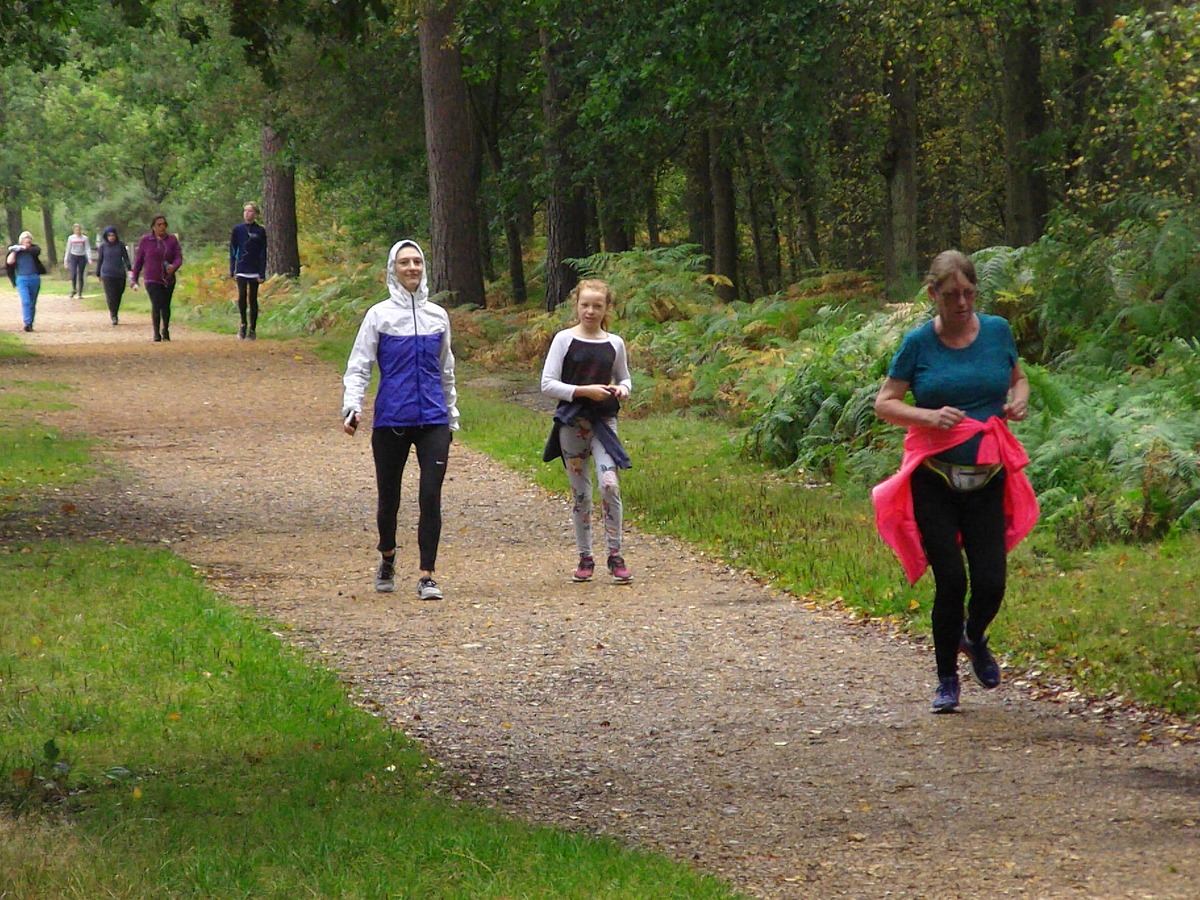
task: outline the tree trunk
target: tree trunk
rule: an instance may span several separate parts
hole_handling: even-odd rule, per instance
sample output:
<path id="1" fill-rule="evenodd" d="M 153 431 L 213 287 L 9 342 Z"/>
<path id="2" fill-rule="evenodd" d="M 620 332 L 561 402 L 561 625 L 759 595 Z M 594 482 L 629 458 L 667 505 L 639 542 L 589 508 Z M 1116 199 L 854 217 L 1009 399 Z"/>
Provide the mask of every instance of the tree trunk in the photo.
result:
<path id="1" fill-rule="evenodd" d="M 1047 125 L 1041 74 L 1041 52 L 1034 1 L 1028 0 L 1023 8 L 1016 11 L 1014 20 L 1001 28 L 1004 39 L 1002 64 L 1004 95 L 1004 133 L 1006 176 L 1006 242 L 1012 246 L 1023 246 L 1034 243 L 1043 233 L 1049 211 L 1048 184 L 1041 167 L 1042 161 L 1035 144 L 1046 130 Z"/>
<path id="2" fill-rule="evenodd" d="M 545 309 L 552 311 L 566 299 L 578 280 L 577 272 L 564 260 L 585 256 L 587 244 L 586 225 L 587 209 L 585 193 L 573 176 L 577 168 L 573 163 L 570 147 L 578 127 L 575 115 L 569 106 L 571 92 L 559 68 L 558 58 L 573 51 L 566 43 L 553 41 L 548 32 L 542 31 L 543 63 L 546 75 L 546 86 L 543 98 L 543 109 L 546 126 L 546 157 L 550 172 L 550 191 L 546 205 L 547 244 L 545 265 L 546 279 Z"/>
<path id="3" fill-rule="evenodd" d="M 263 224 L 268 230 L 268 273 L 294 278 L 299 276 L 301 267 L 298 244 L 298 228 L 295 189 L 295 167 L 285 156 L 286 135 L 265 124 L 262 129 L 263 182 Z"/>
<path id="4" fill-rule="evenodd" d="M 508 215 L 505 222 L 505 230 L 508 258 L 508 268 L 511 285 L 512 299 L 516 304 L 521 305 L 525 304 L 528 298 L 523 266 L 523 250 L 520 229 L 515 217 Z"/>
<path id="5" fill-rule="evenodd" d="M 719 284 L 716 289 L 717 296 L 728 303 L 738 297 L 738 257 L 736 200 L 732 168 L 725 162 L 721 147 L 723 136 L 720 130 L 712 128 L 709 132 L 709 154 L 712 195 L 713 241 L 713 274 L 726 277 L 731 284 Z"/>
<path id="6" fill-rule="evenodd" d="M 430 293 L 450 291 L 452 304 L 486 304 L 480 258 L 478 192 L 482 163 L 480 143 L 474 128 L 468 93 L 462 77 L 462 54 L 453 40 L 458 0 L 432 0 L 426 5 L 419 27 L 419 36 L 426 147 L 430 194 L 431 256 L 428 266 Z"/>
<path id="7" fill-rule="evenodd" d="M 601 194 L 597 212 L 600 220 L 600 230 L 603 250 L 610 253 L 615 253 L 628 251 L 632 244 L 626 223 L 620 212 L 616 210 L 612 204 L 606 202 L 605 194 Z"/>
<path id="8" fill-rule="evenodd" d="M 645 189 L 645 208 L 648 243 L 649 249 L 656 249 L 661 245 L 661 241 L 657 195 L 657 179 L 654 178 L 647 182 Z"/>
<path id="9" fill-rule="evenodd" d="M 500 211 L 504 226 L 512 300 L 519 305 L 527 302 L 527 289 L 523 266 L 522 229 L 525 210 L 533 208 L 525 192 L 515 198 L 507 191 L 501 190 Z M 502 177 L 504 162 L 495 132 L 484 133 L 484 147 L 497 178 Z M 532 223 L 532 211 L 527 215 Z"/>
<path id="10" fill-rule="evenodd" d="M 690 146 L 687 159 L 687 184 L 684 198 L 689 230 L 689 242 L 698 245 L 703 253 L 711 259 L 714 252 L 713 237 L 712 193 L 709 156 L 708 135 L 705 130 L 695 134 L 689 142 Z"/>
<path id="11" fill-rule="evenodd" d="M 53 227 L 52 210 L 53 202 L 45 198 L 42 203 L 42 217 L 44 236 L 44 250 L 46 254 L 44 261 L 48 267 L 60 259 L 56 248 Z"/>
<path id="12" fill-rule="evenodd" d="M 23 223 L 23 215 L 20 205 L 6 205 L 6 218 L 10 245 L 16 244 L 20 233 L 24 230 Z"/>
<path id="13" fill-rule="evenodd" d="M 1100 88 L 1100 78 L 1103 74 L 1105 54 L 1102 41 L 1116 14 L 1116 0 L 1075 0 L 1074 28 L 1076 37 L 1075 57 L 1072 63 L 1072 98 L 1069 148 L 1066 157 L 1069 161 L 1082 157 L 1085 143 L 1084 130 L 1089 119 L 1089 109 Z M 1097 153 L 1089 158 L 1087 171 L 1083 171 L 1073 168 L 1069 171 L 1076 177 L 1086 175 L 1089 180 L 1102 182 L 1107 176 Z"/>
<path id="14" fill-rule="evenodd" d="M 915 79 L 906 61 L 899 59 L 893 61 L 889 77 L 890 110 L 889 137 L 879 166 L 887 184 L 887 205 L 885 227 L 885 271 L 887 296 L 893 300 L 902 300 L 917 276 L 917 140 L 916 125 L 917 95 Z"/>

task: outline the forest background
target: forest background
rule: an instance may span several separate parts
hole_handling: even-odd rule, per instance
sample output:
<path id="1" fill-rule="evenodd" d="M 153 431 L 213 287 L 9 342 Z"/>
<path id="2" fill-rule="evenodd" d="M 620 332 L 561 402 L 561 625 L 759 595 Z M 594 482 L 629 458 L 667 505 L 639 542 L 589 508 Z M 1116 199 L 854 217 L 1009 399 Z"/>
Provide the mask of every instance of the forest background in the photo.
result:
<path id="1" fill-rule="evenodd" d="M 832 483 L 857 496 L 896 464 L 899 433 L 876 422 L 870 404 L 899 336 L 929 311 L 918 299 L 919 273 L 933 253 L 952 245 L 976 254 L 984 309 L 1008 316 L 1034 383 L 1033 414 L 1022 430 L 1043 511 L 1044 553 L 1056 560 L 1116 543 L 1169 542 L 1194 534 L 1200 521 L 1200 225 L 1195 203 L 1200 181 L 1200 12 L 1194 4 L 1098 2 L 782 2 L 774 5 L 686 0 L 625 4 L 526 2 L 113 1 L 11 3 L 0 7 L 0 185 L 10 239 L 27 226 L 54 260 L 73 221 L 92 233 L 112 223 L 129 241 L 164 211 L 193 261 L 223 246 L 245 200 L 261 198 L 271 239 L 268 315 L 294 329 L 344 331 L 376 297 L 384 248 L 403 234 L 428 239 L 432 287 L 453 310 L 462 355 L 502 371 L 535 363 L 561 319 L 560 303 L 581 272 L 610 277 L 622 299 L 620 330 L 638 354 L 640 414 L 686 408 L 719 416 L 742 448 L 805 483 Z M 1162 704 L 1191 712 L 1200 696 L 1195 662 L 1159 675 Z M 203 279 L 193 267 L 192 302 L 219 301 L 220 258 Z M 1162 624 L 1174 644 L 1195 647 L 1196 624 L 1186 616 Z"/>

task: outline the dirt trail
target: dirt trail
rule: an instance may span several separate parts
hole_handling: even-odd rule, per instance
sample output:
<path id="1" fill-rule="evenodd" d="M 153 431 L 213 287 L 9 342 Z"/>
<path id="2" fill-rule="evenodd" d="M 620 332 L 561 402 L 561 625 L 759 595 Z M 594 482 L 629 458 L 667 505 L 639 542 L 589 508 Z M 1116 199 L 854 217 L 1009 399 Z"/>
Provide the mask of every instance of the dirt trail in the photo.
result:
<path id="1" fill-rule="evenodd" d="M 439 578 L 447 599 L 433 604 L 415 600 L 415 490 L 405 477 L 399 590 L 391 597 L 373 592 L 373 490 L 368 436 L 348 439 L 337 429 L 340 375 L 295 344 L 194 333 L 178 321 L 169 344 L 151 344 L 146 319 L 130 315 L 114 330 L 104 314 L 43 293 L 35 333 L 22 336 L 39 356 L 1 364 L 5 377 L 70 383 L 77 408 L 50 417 L 55 426 L 96 436 L 113 464 L 102 478 L 55 496 L 76 511 L 56 518 L 63 532 L 169 543 L 233 599 L 273 618 L 342 673 L 364 704 L 419 740 L 444 767 L 446 791 L 529 819 L 622 838 L 673 855 L 763 898 L 895 897 L 1190 898 L 1200 896 L 1200 746 L 1163 737 L 1142 744 L 1136 722 L 1100 721 L 1060 703 L 1035 702 L 1010 679 L 993 693 L 965 683 L 961 715 L 936 717 L 927 712 L 933 665 L 930 650 L 763 588 L 667 540 L 636 532 L 627 543 L 636 585 L 570 584 L 571 546 L 565 504 L 456 442 L 452 450 Z"/>

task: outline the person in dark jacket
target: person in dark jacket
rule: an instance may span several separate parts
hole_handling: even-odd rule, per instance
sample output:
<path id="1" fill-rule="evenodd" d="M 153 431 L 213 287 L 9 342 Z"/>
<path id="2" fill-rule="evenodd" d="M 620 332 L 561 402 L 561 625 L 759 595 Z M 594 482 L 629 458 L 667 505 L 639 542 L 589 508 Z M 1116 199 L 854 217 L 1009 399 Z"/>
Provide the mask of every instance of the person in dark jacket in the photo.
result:
<path id="1" fill-rule="evenodd" d="M 256 329 L 259 310 L 258 299 L 259 285 L 266 280 L 267 252 L 267 233 L 263 226 L 256 222 L 260 210 L 255 202 L 247 202 L 243 210 L 243 222 L 234 227 L 230 241 L 229 264 L 230 277 L 236 279 L 238 290 L 238 308 L 241 320 L 238 333 L 240 339 L 256 340 Z"/>
<path id="2" fill-rule="evenodd" d="M 378 363 L 380 375 L 374 406 L 372 441 L 377 487 L 377 522 L 381 559 L 375 578 L 375 590 L 388 593 L 395 589 L 396 534 L 402 475 L 411 449 L 415 448 L 420 469 L 418 539 L 420 560 L 417 593 L 421 600 L 441 599 L 444 593 L 433 578 L 442 525 L 441 494 L 453 432 L 458 429 L 459 418 L 449 319 L 444 309 L 429 300 L 424 253 L 416 242 L 403 239 L 391 247 L 385 272 L 389 298 L 373 306 L 364 317 L 350 355 L 344 379 L 343 430 L 352 435 L 358 427 L 373 366 Z"/>
<path id="3" fill-rule="evenodd" d="M 131 287 L 136 291 L 140 276 L 145 281 L 147 293 L 150 297 L 153 332 L 153 341 L 170 341 L 169 327 L 172 297 L 176 282 L 176 273 L 183 261 L 180 245 L 175 235 L 168 233 L 168 224 L 165 216 L 159 215 L 152 220 L 150 232 L 142 237 L 137 246 L 131 278 Z"/>
<path id="4" fill-rule="evenodd" d="M 101 241 L 97 249 L 96 274 L 103 286 L 112 326 L 117 326 L 119 310 L 128 277 L 132 267 L 127 247 L 120 239 L 116 227 L 110 226 L 104 230 Z"/>
<path id="5" fill-rule="evenodd" d="M 6 259 L 6 271 L 10 280 L 16 288 L 21 302 L 24 331 L 32 333 L 41 281 L 40 276 L 48 273 L 40 258 L 41 248 L 34 244 L 31 232 L 25 231 L 19 235 L 18 242 L 10 247 Z"/>

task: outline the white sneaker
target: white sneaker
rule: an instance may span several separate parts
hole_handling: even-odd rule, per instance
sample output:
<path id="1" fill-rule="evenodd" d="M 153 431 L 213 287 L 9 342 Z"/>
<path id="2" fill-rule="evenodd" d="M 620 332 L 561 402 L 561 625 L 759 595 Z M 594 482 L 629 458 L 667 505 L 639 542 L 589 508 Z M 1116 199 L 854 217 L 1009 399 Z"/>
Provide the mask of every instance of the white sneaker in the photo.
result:
<path id="1" fill-rule="evenodd" d="M 417 583 L 417 593 L 420 600 L 434 600 L 443 599 L 443 593 L 433 578 L 429 576 L 422 576 Z"/>

